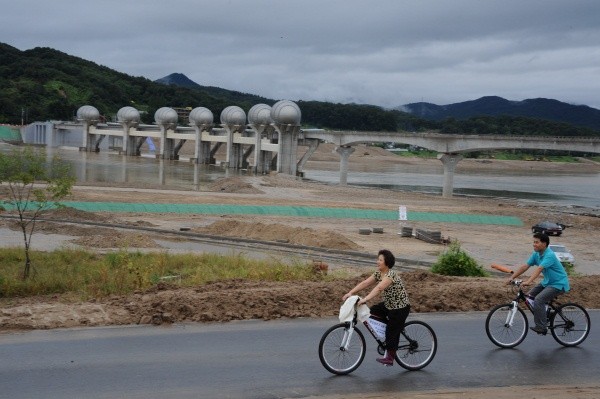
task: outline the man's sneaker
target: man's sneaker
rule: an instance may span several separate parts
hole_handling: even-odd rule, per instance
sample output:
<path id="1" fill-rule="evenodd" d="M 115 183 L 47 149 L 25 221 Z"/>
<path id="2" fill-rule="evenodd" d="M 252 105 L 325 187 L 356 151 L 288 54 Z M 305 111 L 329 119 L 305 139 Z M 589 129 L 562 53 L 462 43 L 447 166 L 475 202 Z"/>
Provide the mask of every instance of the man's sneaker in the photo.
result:
<path id="1" fill-rule="evenodd" d="M 546 335 L 547 333 L 547 329 L 542 327 L 534 326 L 536 327 L 530 327 L 531 330 L 537 333 L 542 335 Z"/>

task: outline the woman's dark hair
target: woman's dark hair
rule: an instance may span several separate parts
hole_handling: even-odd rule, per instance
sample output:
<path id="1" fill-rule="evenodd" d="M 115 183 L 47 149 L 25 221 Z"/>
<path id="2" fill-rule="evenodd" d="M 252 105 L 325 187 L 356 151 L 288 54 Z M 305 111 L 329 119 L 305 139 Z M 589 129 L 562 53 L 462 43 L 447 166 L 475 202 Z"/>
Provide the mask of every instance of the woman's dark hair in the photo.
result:
<path id="1" fill-rule="evenodd" d="M 391 269 L 395 264 L 395 258 L 391 251 L 390 251 L 386 249 L 383 249 L 378 252 L 378 256 L 381 255 L 383 256 L 386 266 Z"/>

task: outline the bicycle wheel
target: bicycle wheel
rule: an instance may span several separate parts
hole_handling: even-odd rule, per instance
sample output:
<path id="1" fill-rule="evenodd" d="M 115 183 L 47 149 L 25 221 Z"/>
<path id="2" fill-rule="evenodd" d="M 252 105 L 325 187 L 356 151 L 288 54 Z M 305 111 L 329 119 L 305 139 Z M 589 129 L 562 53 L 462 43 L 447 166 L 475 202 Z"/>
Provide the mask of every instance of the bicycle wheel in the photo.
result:
<path id="1" fill-rule="evenodd" d="M 340 323 L 329 328 L 323 335 L 319 344 L 319 357 L 322 364 L 327 370 L 334 374 L 341 375 L 349 374 L 360 366 L 365 356 L 366 343 L 362 332 L 355 327 L 352 331 L 349 328 L 349 323 Z"/>
<path id="2" fill-rule="evenodd" d="M 563 346 L 575 346 L 583 342 L 587 337 L 590 331 L 590 319 L 586 310 L 578 304 L 571 303 L 567 303 L 558 307 L 555 313 L 551 316 L 550 325 L 551 333 L 554 339 Z"/>
<path id="3" fill-rule="evenodd" d="M 410 321 L 405 324 L 404 329 L 400 336 L 400 340 L 398 349 L 396 353 L 396 360 L 401 367 L 412 371 L 421 369 L 428 365 L 433 359 L 437 350 L 437 338 L 435 332 L 426 322 L 416 321 Z"/>
<path id="4" fill-rule="evenodd" d="M 514 304 L 510 303 L 496 306 L 490 311 L 486 319 L 485 326 L 488 338 L 496 345 L 503 348 L 512 348 L 520 344 L 526 337 L 528 330 L 528 320 L 522 309 L 518 307 L 511 324 L 508 323 L 508 318 Z"/>

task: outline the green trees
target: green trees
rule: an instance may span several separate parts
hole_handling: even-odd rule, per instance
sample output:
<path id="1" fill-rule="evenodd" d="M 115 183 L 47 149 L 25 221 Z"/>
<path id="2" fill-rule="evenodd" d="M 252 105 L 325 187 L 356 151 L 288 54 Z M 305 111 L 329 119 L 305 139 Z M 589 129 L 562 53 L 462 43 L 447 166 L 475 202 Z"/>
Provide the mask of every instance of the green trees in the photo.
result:
<path id="1" fill-rule="evenodd" d="M 44 151 L 37 152 L 29 147 L 22 149 L 16 149 L 8 154 L 0 153 L 0 184 L 8 186 L 8 193 L 2 201 L 7 208 L 16 210 L 18 217 L 18 224 L 23 235 L 25 254 L 25 263 L 22 278 L 29 279 L 32 269 L 30 254 L 31 239 L 35 228 L 36 221 L 43 212 L 53 207 L 60 206 L 58 202 L 70 194 L 75 178 L 71 171 L 70 166 L 57 157 L 48 160 Z"/>
<path id="2" fill-rule="evenodd" d="M 298 101 L 298 105 L 302 111 L 302 118 L 303 122 L 314 126 L 318 128 L 324 128 L 345 130 L 368 131 L 398 131 L 398 125 L 396 117 L 397 111 L 387 111 L 380 107 L 371 105 L 353 104 L 337 104 L 325 102 L 311 101 Z"/>
<path id="3" fill-rule="evenodd" d="M 505 135 L 526 136 L 598 136 L 598 131 L 590 128 L 577 126 L 566 123 L 533 118 L 529 117 L 513 116 L 483 116 L 460 120 L 453 118 L 448 118 L 437 123 L 437 127 L 442 133 L 451 134 Z"/>

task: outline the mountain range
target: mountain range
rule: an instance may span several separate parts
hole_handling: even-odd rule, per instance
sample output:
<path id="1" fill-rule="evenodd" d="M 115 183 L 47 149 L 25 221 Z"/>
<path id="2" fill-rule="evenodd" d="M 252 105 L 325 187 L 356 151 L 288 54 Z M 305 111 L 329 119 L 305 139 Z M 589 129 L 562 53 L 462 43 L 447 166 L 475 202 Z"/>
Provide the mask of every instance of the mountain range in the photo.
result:
<path id="1" fill-rule="evenodd" d="M 396 110 L 409 113 L 416 117 L 433 121 L 440 121 L 450 118 L 461 120 L 484 116 L 509 116 L 541 119 L 570 124 L 600 130 L 600 110 L 584 105 L 574 105 L 552 99 L 540 98 L 512 101 L 496 96 L 486 96 L 474 100 L 444 105 L 440 105 L 424 102 L 412 103 L 399 106 Z M 203 89 L 214 95 L 222 95 L 227 90 L 211 87 L 202 86 L 180 73 L 173 73 L 154 82 L 195 89 Z"/>
<path id="2" fill-rule="evenodd" d="M 402 111 L 409 112 L 415 116 L 429 120 L 439 121 L 449 118 L 453 118 L 461 120 L 481 116 L 512 116 L 534 118 L 562 122 L 594 129 L 600 129 L 600 110 L 584 105 L 573 105 L 552 99 L 540 98 L 528 99 L 520 101 L 512 101 L 496 96 L 487 96 L 475 100 L 445 105 L 438 105 L 426 102 L 410 103 L 397 108 Z"/>
<path id="3" fill-rule="evenodd" d="M 155 111 L 162 107 L 188 108 L 202 106 L 212 110 L 217 124 L 222 110 L 231 105 L 236 105 L 248 112 L 253 105 L 260 103 L 273 104 L 278 100 L 196 83 L 181 73 L 173 73 L 155 81 L 142 77 L 134 77 L 81 58 L 51 48 L 39 47 L 23 51 L 4 43 L 0 43 L 0 124 L 27 124 L 34 121 L 61 120 L 73 120 L 82 104 L 95 106 L 106 120 L 116 120 L 117 111 L 124 106 L 133 106 L 140 111 L 142 123 L 153 123 Z M 534 99 L 515 102 L 496 97 L 484 97 L 476 100 L 447 105 L 423 103 L 407 104 L 397 109 L 389 109 L 367 104 L 345 104 L 288 98 L 297 102 L 302 112 L 303 126 L 339 130 L 396 131 L 400 130 L 417 131 L 438 130 L 445 133 L 566 135 L 579 136 L 600 135 L 600 110 L 585 106 L 577 106 L 550 99 Z"/>

